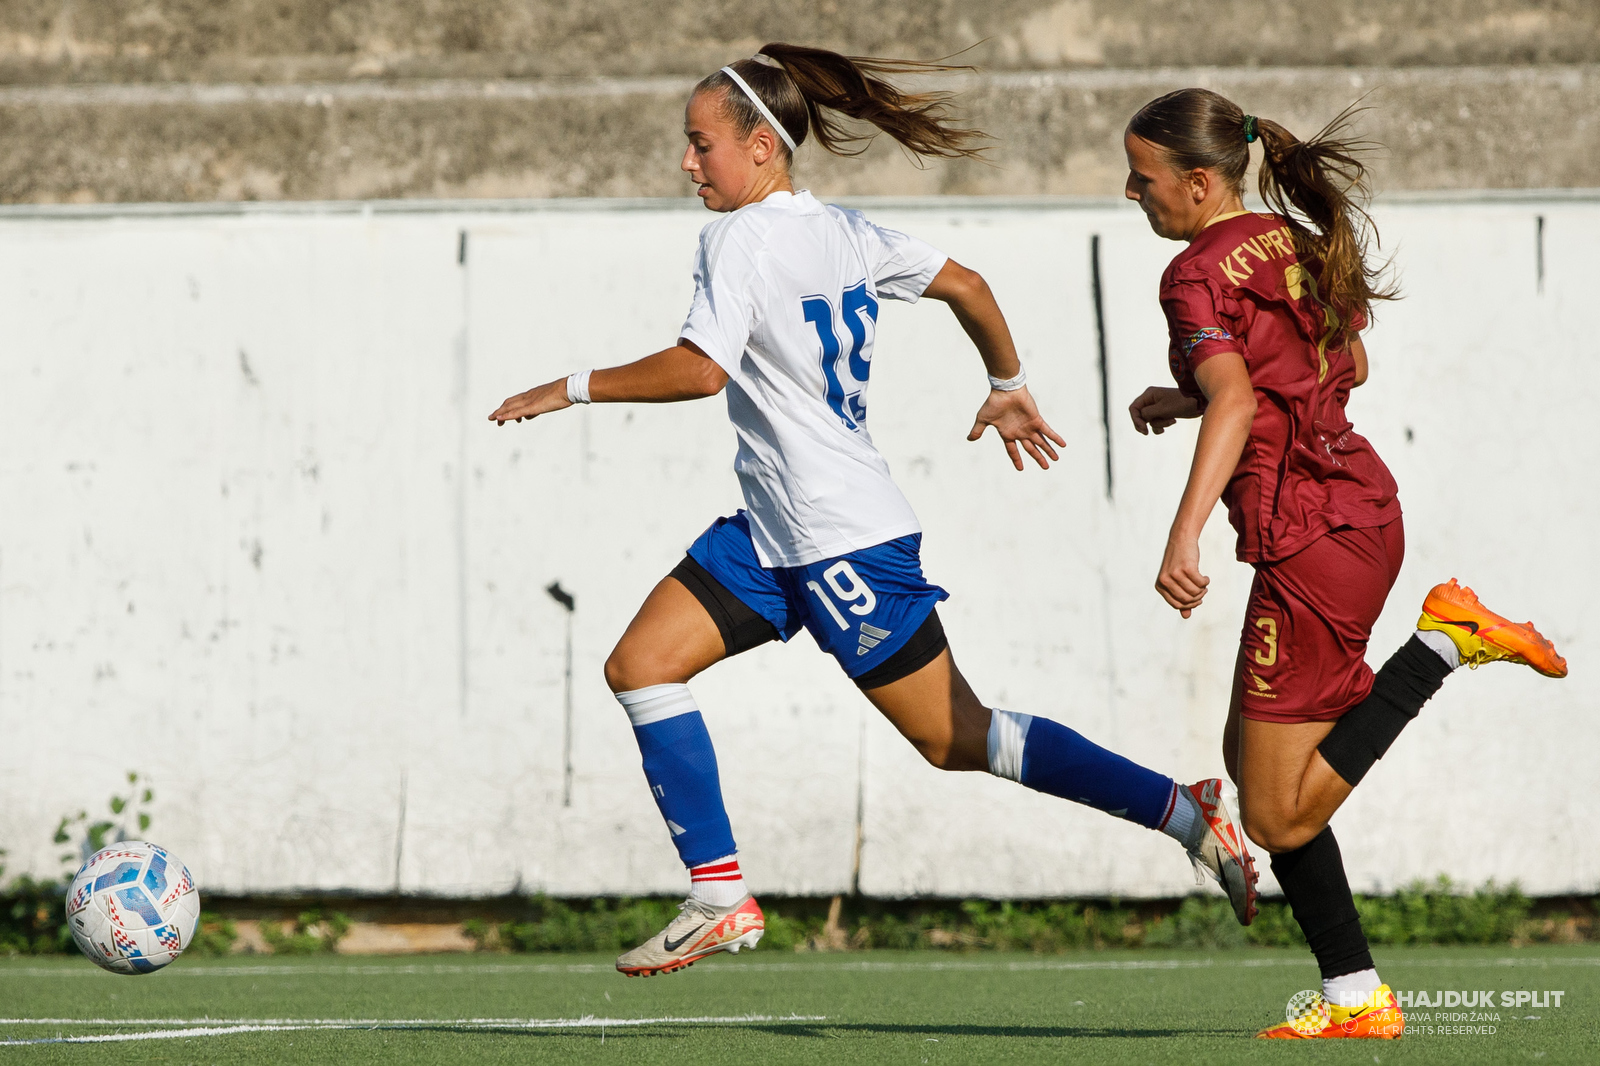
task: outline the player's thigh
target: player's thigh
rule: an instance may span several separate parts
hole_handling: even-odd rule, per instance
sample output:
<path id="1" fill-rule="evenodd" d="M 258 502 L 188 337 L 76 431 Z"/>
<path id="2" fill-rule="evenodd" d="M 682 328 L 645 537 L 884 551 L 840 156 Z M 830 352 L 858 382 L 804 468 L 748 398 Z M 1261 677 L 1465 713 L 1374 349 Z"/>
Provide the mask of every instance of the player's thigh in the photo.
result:
<path id="1" fill-rule="evenodd" d="M 864 695 L 931 764 L 947 770 L 986 770 L 990 710 L 979 700 L 955 664 L 948 646 L 935 659 L 908 675 L 883 686 L 863 690 Z"/>
<path id="2" fill-rule="evenodd" d="M 657 684 L 684 683 L 725 656 L 726 651 L 722 632 L 698 598 L 675 577 L 667 576 L 656 585 L 637 612 L 605 664 L 606 681 L 614 692 L 625 692 Z"/>
<path id="3" fill-rule="evenodd" d="M 784 571 L 784 583 L 793 606 L 821 650 L 835 658 L 846 674 L 931 764 L 949 769 L 984 769 L 987 763 L 988 714 L 956 668 L 935 606 L 948 594 L 925 579 L 920 564 L 920 537 L 913 535 Z"/>
<path id="4" fill-rule="evenodd" d="M 695 540 L 682 560 L 651 593 L 606 663 L 606 678 L 613 691 L 622 692 L 657 684 L 685 682 L 716 662 L 777 639 L 787 640 L 801 625 L 787 605 L 785 593 L 771 572 L 762 568 L 753 546 L 747 516 L 743 512 L 716 520 Z"/>
<path id="5" fill-rule="evenodd" d="M 1335 721 L 1273 722 L 1243 716 L 1239 717 L 1238 778 L 1240 813 L 1248 835 L 1269 850 L 1288 850 L 1272 846 L 1288 834 L 1302 830 L 1303 787 L 1318 745 L 1335 725 Z"/>

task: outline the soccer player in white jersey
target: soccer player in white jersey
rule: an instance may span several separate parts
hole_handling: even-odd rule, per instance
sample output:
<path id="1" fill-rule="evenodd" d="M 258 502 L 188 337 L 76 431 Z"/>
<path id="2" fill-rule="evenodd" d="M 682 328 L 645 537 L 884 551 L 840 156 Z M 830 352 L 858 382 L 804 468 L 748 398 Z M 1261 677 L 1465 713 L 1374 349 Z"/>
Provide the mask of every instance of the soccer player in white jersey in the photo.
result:
<path id="1" fill-rule="evenodd" d="M 631 719 L 650 788 L 692 881 L 690 896 L 667 928 L 617 960 L 620 972 L 644 976 L 675 971 L 717 951 L 754 947 L 764 929 L 761 909 L 746 888 L 722 797 L 713 745 L 687 682 L 717 661 L 805 629 L 930 763 L 943 769 L 985 771 L 1169 834 L 1224 887 L 1242 924 L 1253 918 L 1256 872 L 1214 778 L 1186 786 L 1115 755 L 1050 719 L 987 707 L 972 691 L 954 662 L 934 605 L 948 594 L 925 579 L 920 566 L 920 525 L 867 432 L 867 392 L 879 300 L 931 298 L 949 305 L 983 359 L 991 385 L 968 439 L 995 427 L 1018 471 L 1024 451 L 1046 469 L 1063 440 L 1039 416 L 1004 318 L 984 279 L 923 243 L 795 190 L 789 173 L 794 150 L 809 134 L 836 153 L 854 141 L 827 112 L 869 122 L 920 156 L 970 156 L 977 133 L 948 125 L 943 95 L 901 93 L 882 75 L 943 69 L 907 62 L 853 58 L 801 46 L 771 44 L 699 82 L 686 107 L 686 170 L 708 208 L 724 215 L 703 229 L 695 265 L 696 292 L 676 345 L 624 366 L 577 373 L 508 399 L 489 417 L 501 425 L 589 402 L 661 402 L 696 399 L 724 391 L 739 443 L 735 466 L 747 508 L 713 522 L 647 598 L 605 664 L 606 680 Z"/>

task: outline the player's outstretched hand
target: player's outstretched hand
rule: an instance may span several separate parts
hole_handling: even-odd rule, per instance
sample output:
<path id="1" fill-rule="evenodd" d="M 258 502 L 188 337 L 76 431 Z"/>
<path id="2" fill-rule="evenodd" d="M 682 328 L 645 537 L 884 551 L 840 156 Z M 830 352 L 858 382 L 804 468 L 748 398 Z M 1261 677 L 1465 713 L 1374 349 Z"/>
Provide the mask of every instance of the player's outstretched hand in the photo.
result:
<path id="1" fill-rule="evenodd" d="M 1169 540 L 1155 586 L 1160 595 L 1185 618 L 1189 618 L 1193 610 L 1200 605 L 1206 593 L 1210 579 L 1200 573 L 1198 542 L 1191 540 Z"/>
<path id="2" fill-rule="evenodd" d="M 992 390 L 977 414 L 974 425 L 967 439 L 974 442 L 982 436 L 987 425 L 996 428 L 1016 469 L 1021 472 L 1025 467 L 1018 446 L 1026 450 L 1042 469 L 1048 469 L 1051 461 L 1060 459 L 1051 442 L 1065 448 L 1065 441 L 1042 419 L 1028 389 L 1024 386 L 1012 391 Z"/>
<path id="3" fill-rule="evenodd" d="M 1181 393 L 1177 388 L 1156 386 L 1150 386 L 1128 408 L 1136 431 L 1145 436 L 1152 430 L 1159 435 L 1179 419 L 1198 417 L 1200 413 L 1198 401 Z"/>
<path id="4" fill-rule="evenodd" d="M 573 405 L 567 396 L 566 378 L 562 378 L 506 399 L 488 418 L 501 426 L 508 421 L 520 422 Z"/>

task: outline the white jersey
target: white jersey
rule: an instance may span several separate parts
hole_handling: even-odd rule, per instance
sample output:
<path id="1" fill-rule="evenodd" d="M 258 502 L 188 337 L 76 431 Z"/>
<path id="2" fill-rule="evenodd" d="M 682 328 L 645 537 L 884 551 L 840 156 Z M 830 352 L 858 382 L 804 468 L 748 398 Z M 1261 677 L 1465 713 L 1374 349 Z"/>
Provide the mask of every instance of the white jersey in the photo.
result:
<path id="1" fill-rule="evenodd" d="M 919 240 L 872 224 L 860 212 L 822 204 L 802 191 L 774 193 L 710 223 L 702 230 L 694 274 L 697 288 L 681 336 L 703 350 L 728 374 L 727 407 L 739 439 L 735 467 L 747 505 L 755 550 L 763 567 L 797 567 L 921 532 L 918 521 L 868 434 L 866 395 L 879 298 L 916 302 L 946 262 L 945 256 Z"/>

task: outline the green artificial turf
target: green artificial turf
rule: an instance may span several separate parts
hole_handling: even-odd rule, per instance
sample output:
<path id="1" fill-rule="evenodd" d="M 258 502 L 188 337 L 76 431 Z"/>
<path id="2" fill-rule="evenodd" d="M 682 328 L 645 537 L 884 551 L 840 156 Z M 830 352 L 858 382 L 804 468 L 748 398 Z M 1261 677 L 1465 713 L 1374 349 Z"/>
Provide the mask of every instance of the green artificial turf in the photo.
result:
<path id="1" fill-rule="evenodd" d="M 1421 1063 L 1600 1063 L 1600 949 L 1581 947 L 1383 949 L 1376 953 L 1383 976 L 1399 990 L 1562 990 L 1561 1007 L 1494 1008 L 1494 1034 L 1436 1035 L 1420 1030 L 1427 1007 L 1408 1011 L 1414 1031 L 1401 1041 L 1256 1042 L 1255 1029 L 1280 1019 L 1290 994 L 1318 983 L 1304 951 L 1263 949 L 1210 952 L 1099 952 L 1057 956 L 875 952 L 830 956 L 768 951 L 710 960 L 678 974 L 649 979 L 622 979 L 606 957 L 455 956 L 390 959 L 184 959 L 156 975 L 128 978 L 103 974 L 82 958 L 0 958 L 0 1041 L 234 1027 L 248 1020 L 280 1027 L 334 1021 L 364 1023 L 361 1028 L 250 1031 L 109 1043 L 0 1046 L 4 1063 L 338 1063 L 657 1062 L 762 1066 L 791 1062 L 909 1063 L 1030 1062 L 1231 1064 L 1256 1062 Z M 585 1020 L 581 1027 L 529 1026 L 528 1021 Z"/>

